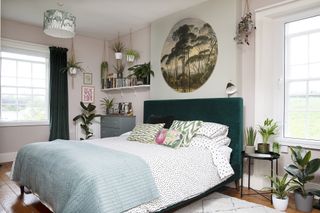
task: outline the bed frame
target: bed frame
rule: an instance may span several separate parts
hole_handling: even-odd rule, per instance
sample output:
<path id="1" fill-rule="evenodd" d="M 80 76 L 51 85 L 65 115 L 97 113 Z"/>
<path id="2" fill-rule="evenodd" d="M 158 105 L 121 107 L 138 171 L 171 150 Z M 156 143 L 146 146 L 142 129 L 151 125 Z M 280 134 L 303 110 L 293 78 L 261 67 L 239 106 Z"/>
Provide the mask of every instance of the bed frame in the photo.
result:
<path id="1" fill-rule="evenodd" d="M 165 209 L 159 212 L 172 212 L 204 197 L 229 183 L 235 181 L 237 188 L 239 185 L 239 180 L 242 175 L 242 161 L 243 139 L 243 102 L 242 98 L 211 98 L 209 99 L 192 99 L 158 100 L 149 100 L 144 102 L 144 122 L 146 122 L 150 115 L 174 116 L 175 120 L 199 120 L 224 124 L 229 126 L 229 130 L 228 137 L 232 140 L 229 146 L 233 149 L 231 156 L 230 163 L 235 172 L 235 174 L 222 183 L 193 198 L 180 202 Z"/>

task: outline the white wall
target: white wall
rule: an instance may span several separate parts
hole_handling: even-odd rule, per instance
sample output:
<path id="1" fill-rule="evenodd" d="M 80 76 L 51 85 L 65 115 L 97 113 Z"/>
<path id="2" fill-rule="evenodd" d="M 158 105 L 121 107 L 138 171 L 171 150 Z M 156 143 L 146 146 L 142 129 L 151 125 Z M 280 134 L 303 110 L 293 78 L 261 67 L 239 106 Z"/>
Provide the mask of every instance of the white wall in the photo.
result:
<path id="1" fill-rule="evenodd" d="M 151 99 L 158 99 L 183 98 L 195 98 L 226 97 L 225 88 L 228 81 L 231 81 L 237 85 L 238 83 L 239 66 L 238 61 L 237 48 L 236 44 L 233 40 L 238 15 L 241 6 L 239 0 L 211 0 L 188 9 L 157 20 L 151 24 L 151 63 L 155 72 L 155 76 L 151 82 Z M 167 85 L 162 75 L 160 61 L 162 48 L 167 37 L 171 29 L 176 23 L 185 18 L 198 18 L 210 24 L 216 34 L 218 42 L 218 56 L 216 65 L 213 72 L 205 84 L 198 89 L 190 93 L 178 93 Z"/>

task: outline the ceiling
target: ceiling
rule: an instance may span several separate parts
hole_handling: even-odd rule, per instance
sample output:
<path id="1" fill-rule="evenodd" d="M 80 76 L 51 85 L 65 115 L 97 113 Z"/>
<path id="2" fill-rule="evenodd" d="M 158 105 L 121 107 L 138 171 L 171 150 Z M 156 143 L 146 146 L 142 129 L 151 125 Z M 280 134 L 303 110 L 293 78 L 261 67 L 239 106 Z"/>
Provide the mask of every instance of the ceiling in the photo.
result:
<path id="1" fill-rule="evenodd" d="M 1 16 L 4 18 L 42 27 L 43 13 L 48 9 L 61 9 L 72 13 L 76 18 L 76 33 L 82 35 L 104 39 L 111 40 L 116 38 L 118 34 L 123 35 L 128 34 L 130 30 L 135 31 L 143 28 L 147 26 L 152 22 L 160 18 L 184 9 L 191 7 L 207 0 L 60 0 L 59 2 L 64 4 L 61 8 L 58 4 L 58 1 L 48 0 L 2 0 Z"/>

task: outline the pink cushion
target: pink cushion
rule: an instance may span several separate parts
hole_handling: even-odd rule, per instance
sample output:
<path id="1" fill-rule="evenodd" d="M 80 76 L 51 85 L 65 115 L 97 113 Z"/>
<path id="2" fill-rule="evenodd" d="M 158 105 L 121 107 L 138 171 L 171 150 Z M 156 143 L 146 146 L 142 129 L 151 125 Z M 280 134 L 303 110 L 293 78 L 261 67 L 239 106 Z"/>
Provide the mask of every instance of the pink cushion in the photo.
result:
<path id="1" fill-rule="evenodd" d="M 162 144 L 164 143 L 166 136 L 166 132 L 167 134 L 168 129 L 163 129 L 160 131 L 159 132 L 156 137 L 156 143 L 161 145 Z"/>

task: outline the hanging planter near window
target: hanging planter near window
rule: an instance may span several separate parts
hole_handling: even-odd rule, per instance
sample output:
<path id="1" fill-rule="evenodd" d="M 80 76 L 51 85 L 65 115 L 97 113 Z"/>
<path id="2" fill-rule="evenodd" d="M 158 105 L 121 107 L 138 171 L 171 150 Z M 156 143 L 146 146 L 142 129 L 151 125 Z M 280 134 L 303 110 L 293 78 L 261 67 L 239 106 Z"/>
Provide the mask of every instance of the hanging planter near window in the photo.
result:
<path id="1" fill-rule="evenodd" d="M 115 53 L 115 57 L 117 60 L 121 60 L 122 58 L 122 51 L 123 51 L 125 47 L 123 43 L 119 40 L 119 36 L 118 39 L 115 43 L 114 43 L 112 48 Z"/>
<path id="2" fill-rule="evenodd" d="M 237 41 L 237 44 L 242 44 L 246 43 L 247 45 L 251 44 L 249 42 L 249 36 L 256 28 L 253 20 L 252 19 L 252 13 L 250 12 L 248 0 L 246 0 L 245 8 L 244 10 L 244 14 L 241 18 L 241 20 L 238 24 L 236 36 L 234 38 L 235 41 Z"/>

